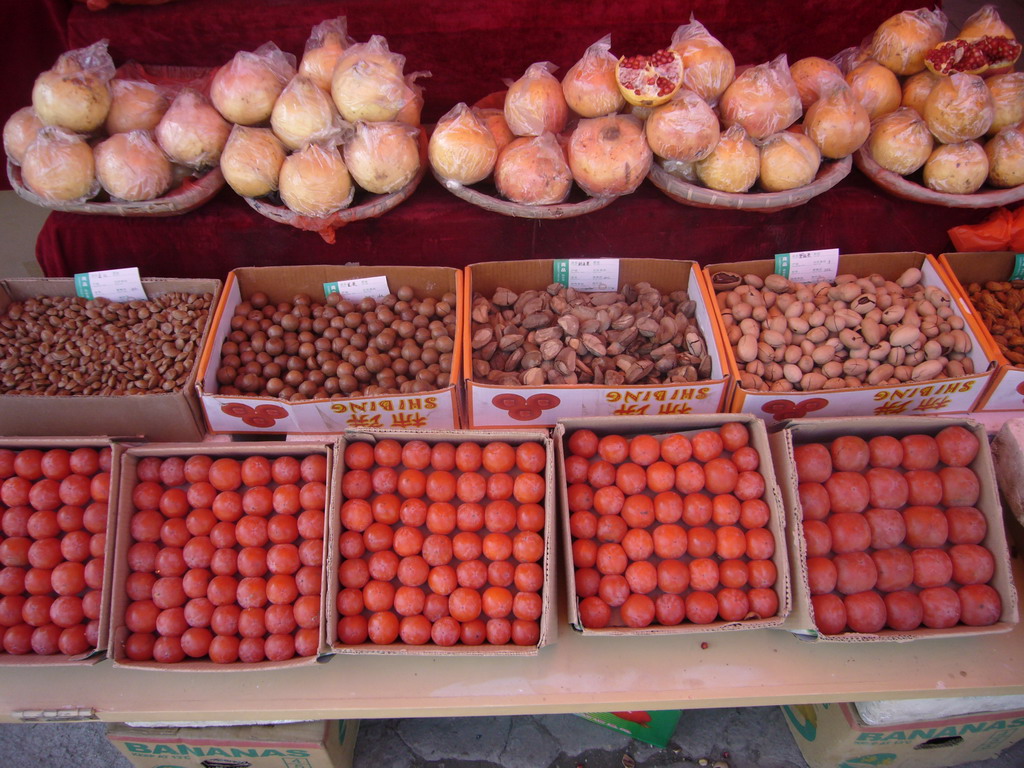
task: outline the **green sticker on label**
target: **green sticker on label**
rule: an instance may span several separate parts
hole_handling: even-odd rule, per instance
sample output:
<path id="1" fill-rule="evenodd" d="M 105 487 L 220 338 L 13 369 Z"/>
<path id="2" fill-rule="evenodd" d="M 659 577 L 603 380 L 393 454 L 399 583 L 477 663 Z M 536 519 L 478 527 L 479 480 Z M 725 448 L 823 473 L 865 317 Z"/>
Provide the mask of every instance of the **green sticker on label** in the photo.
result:
<path id="1" fill-rule="evenodd" d="M 74 276 L 76 295 L 87 300 L 91 300 L 95 298 L 92 289 L 88 273 L 79 273 Z"/>
<path id="2" fill-rule="evenodd" d="M 569 273 L 569 259 L 555 259 L 553 262 L 553 282 L 568 287 Z"/>
<path id="3" fill-rule="evenodd" d="M 775 273 L 787 278 L 789 277 L 791 262 L 791 253 L 788 253 L 775 254 Z"/>
<path id="4" fill-rule="evenodd" d="M 1024 254 L 1016 254 L 1015 259 L 1014 267 L 1009 279 L 1012 280 L 1020 280 L 1024 279 Z"/>

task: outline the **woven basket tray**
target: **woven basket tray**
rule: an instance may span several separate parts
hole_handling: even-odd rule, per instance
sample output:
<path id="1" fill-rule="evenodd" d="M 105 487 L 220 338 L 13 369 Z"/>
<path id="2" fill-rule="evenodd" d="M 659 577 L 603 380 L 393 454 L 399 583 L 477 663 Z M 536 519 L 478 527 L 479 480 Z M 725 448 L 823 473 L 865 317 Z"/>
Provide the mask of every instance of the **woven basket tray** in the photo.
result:
<path id="1" fill-rule="evenodd" d="M 855 161 L 858 168 L 878 186 L 896 197 L 906 200 L 948 207 L 981 209 L 1008 205 L 1024 199 L 1024 185 L 1001 190 L 985 186 L 973 194 L 951 194 L 934 191 L 910 179 L 899 175 L 883 168 L 875 162 L 866 148 L 862 148 L 855 153 Z"/>
<path id="2" fill-rule="evenodd" d="M 680 203 L 703 208 L 748 210 L 764 212 L 773 212 L 799 206 L 832 188 L 848 175 L 852 167 L 852 162 L 849 156 L 839 160 L 823 162 L 814 181 L 802 187 L 782 192 L 725 193 L 690 183 L 668 172 L 656 162 L 652 166 L 648 177 L 653 184 L 670 198 Z"/>
<path id="3" fill-rule="evenodd" d="M 574 217 L 587 214 L 605 207 L 615 200 L 615 196 L 599 198 L 583 196 L 583 193 L 574 186 L 572 196 L 569 202 L 544 205 L 529 205 L 511 202 L 498 197 L 492 185 L 486 187 L 482 184 L 477 187 L 471 187 L 443 178 L 434 171 L 434 176 L 441 185 L 455 196 L 480 208 L 504 215 L 523 218 L 552 220 Z"/>
<path id="4" fill-rule="evenodd" d="M 336 230 L 351 222 L 378 217 L 393 209 L 411 196 L 424 178 L 427 165 L 426 142 L 425 132 L 420 131 L 420 150 L 421 160 L 419 172 L 407 185 L 396 191 L 385 195 L 373 195 L 362 190 L 355 191 L 355 183 L 353 187 L 355 204 L 324 217 L 305 216 L 292 211 L 275 199 L 265 198 L 244 198 L 251 208 L 267 218 L 302 230 L 318 232 L 327 243 L 332 244 L 336 241 Z"/>
<path id="5" fill-rule="evenodd" d="M 99 201 L 75 202 L 49 201 L 37 195 L 24 185 L 20 167 L 16 166 L 8 158 L 7 169 L 8 177 L 14 190 L 22 199 L 39 206 L 58 211 L 91 215 L 106 215 L 126 217 L 162 217 L 180 215 L 198 208 L 215 196 L 226 182 L 219 168 L 211 169 L 199 176 L 188 176 L 181 185 L 164 196 L 152 200 L 137 202 L 112 201 L 106 202 Z"/>

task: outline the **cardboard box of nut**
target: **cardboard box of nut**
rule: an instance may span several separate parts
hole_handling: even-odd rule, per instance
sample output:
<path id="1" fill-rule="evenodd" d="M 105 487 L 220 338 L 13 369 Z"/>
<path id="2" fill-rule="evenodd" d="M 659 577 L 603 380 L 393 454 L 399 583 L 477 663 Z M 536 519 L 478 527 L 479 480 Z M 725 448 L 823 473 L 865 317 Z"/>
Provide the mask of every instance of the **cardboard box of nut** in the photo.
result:
<path id="1" fill-rule="evenodd" d="M 651 259 L 614 260 L 618 278 L 608 290 L 588 291 L 560 288 L 555 282 L 553 260 L 477 263 L 466 270 L 466 294 L 472 302 L 462 341 L 465 363 L 467 423 L 473 428 L 552 426 L 560 418 L 612 415 L 664 415 L 719 412 L 726 398 L 728 382 L 720 341 L 699 272 L 694 262 Z"/>
<path id="2" fill-rule="evenodd" d="M 109 658 L 118 666 L 175 671 L 248 671 L 313 664 L 325 650 L 323 604 L 327 530 L 337 504 L 334 442 L 210 442 L 131 446 L 122 456 L 116 522 L 111 538 L 116 538 L 111 594 Z"/>
<path id="3" fill-rule="evenodd" d="M 1018 621 L 1018 603 L 989 443 L 983 426 L 965 418 L 907 416 L 790 420 L 770 436 L 772 455 L 787 514 L 795 606 L 785 628 L 832 642 L 893 641 L 966 636 L 1010 631 Z"/>
<path id="4" fill-rule="evenodd" d="M 0 423 L 5 434 L 36 435 L 95 435 L 99 430 L 108 435 L 139 436 L 154 440 L 200 440 L 206 431 L 195 390 L 198 357 L 209 334 L 221 282 L 217 280 L 148 278 L 141 281 L 149 299 L 144 303 L 78 299 L 72 278 L 0 280 Z"/>
<path id="5" fill-rule="evenodd" d="M 976 334 L 994 365 L 989 385 L 975 406 L 974 411 L 1024 411 L 1024 283 L 1013 280 L 1022 257 L 1009 252 L 987 253 L 950 253 L 939 256 L 939 262 L 947 271 L 951 283 L 959 292 L 964 315 L 973 325 Z"/>
<path id="6" fill-rule="evenodd" d="M 730 370 L 735 379 L 730 410 L 752 413 L 773 423 L 794 417 L 960 413 L 969 411 L 981 395 L 990 375 L 987 353 L 953 301 L 945 272 L 932 257 L 919 253 L 840 255 L 836 280 L 812 284 L 796 283 L 774 273 L 775 263 L 769 260 L 713 265 L 705 269 L 709 284 L 713 287 Z"/>
<path id="7" fill-rule="evenodd" d="M 790 611 L 791 597 L 785 539 L 785 519 L 772 467 L 764 421 L 746 414 L 712 414 L 671 417 L 562 419 L 553 432 L 558 457 L 560 516 L 564 545 L 569 624 L 586 636 L 652 635 L 779 628 Z"/>
<path id="8" fill-rule="evenodd" d="M 337 517 L 333 518 L 327 560 L 327 640 L 333 652 L 459 656 L 532 655 L 556 638 L 554 453 L 550 436 L 544 430 L 413 432 L 385 431 L 347 433 L 338 445 L 344 460 L 339 487 L 343 501 Z"/>
<path id="9" fill-rule="evenodd" d="M 14 666 L 95 663 L 102 659 L 107 646 L 114 545 L 113 526 L 122 446 L 104 438 L 0 438 L 0 567 L 0 666 Z"/>
<path id="10" fill-rule="evenodd" d="M 456 335 L 463 309 L 461 273 L 453 268 L 431 267 L 288 266 L 239 268 L 229 273 L 214 321 L 214 328 L 201 360 L 196 384 L 206 419 L 213 433 L 338 433 L 347 429 L 404 428 L 452 429 L 458 424 L 457 386 L 461 376 L 461 353 Z M 325 296 L 325 284 L 340 281 L 361 281 L 344 300 Z M 256 351 L 256 363 L 245 363 L 241 358 Z"/>

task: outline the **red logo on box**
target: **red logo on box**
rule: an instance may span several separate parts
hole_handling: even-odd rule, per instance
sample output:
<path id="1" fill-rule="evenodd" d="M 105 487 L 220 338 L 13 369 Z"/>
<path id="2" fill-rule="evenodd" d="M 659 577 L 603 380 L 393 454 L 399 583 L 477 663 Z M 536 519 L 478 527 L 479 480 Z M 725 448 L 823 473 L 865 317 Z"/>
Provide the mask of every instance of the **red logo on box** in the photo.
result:
<path id="1" fill-rule="evenodd" d="M 550 393 L 538 394 L 525 398 L 519 395 L 505 393 L 495 396 L 492 400 L 492 404 L 499 409 L 507 411 L 511 418 L 520 421 L 530 421 L 539 418 L 544 411 L 557 407 L 561 403 L 560 398 Z"/>
<path id="2" fill-rule="evenodd" d="M 222 412 L 229 416 L 241 419 L 246 425 L 258 428 L 268 428 L 274 426 L 277 420 L 285 417 L 289 414 L 286 409 L 277 405 L 265 404 L 255 407 L 242 403 L 228 403 L 221 406 Z"/>
<path id="3" fill-rule="evenodd" d="M 797 402 L 782 399 L 769 401 L 763 406 L 763 410 L 772 415 L 775 421 L 782 421 L 789 418 L 800 418 L 806 416 L 810 412 L 820 410 L 830 402 L 824 398 L 809 398 L 809 399 Z"/>

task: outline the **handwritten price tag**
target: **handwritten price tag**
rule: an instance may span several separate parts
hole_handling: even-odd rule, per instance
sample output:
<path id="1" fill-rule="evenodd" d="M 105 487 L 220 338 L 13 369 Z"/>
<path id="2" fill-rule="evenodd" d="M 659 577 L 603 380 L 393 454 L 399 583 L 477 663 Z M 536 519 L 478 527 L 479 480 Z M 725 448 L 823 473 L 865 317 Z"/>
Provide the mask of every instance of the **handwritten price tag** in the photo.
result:
<path id="1" fill-rule="evenodd" d="M 556 259 L 553 265 L 553 282 L 582 291 L 615 291 L 618 287 L 619 263 L 617 259 Z"/>
<path id="2" fill-rule="evenodd" d="M 74 277 L 76 292 L 78 296 L 86 299 L 105 298 L 113 301 L 122 302 L 136 300 L 145 300 L 147 296 L 141 282 L 138 267 L 121 269 L 96 271 L 85 273 L 77 273 Z"/>

